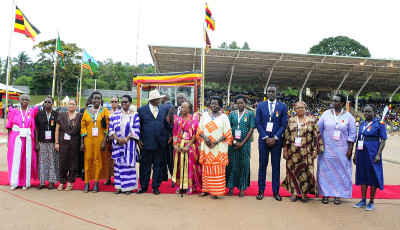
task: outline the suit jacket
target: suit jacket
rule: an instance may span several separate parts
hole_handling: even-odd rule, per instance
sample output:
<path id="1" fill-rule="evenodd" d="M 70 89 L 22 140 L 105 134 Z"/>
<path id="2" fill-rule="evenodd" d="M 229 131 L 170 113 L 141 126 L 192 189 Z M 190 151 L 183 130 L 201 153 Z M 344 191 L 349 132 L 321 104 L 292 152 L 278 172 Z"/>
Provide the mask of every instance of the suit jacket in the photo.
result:
<path id="1" fill-rule="evenodd" d="M 168 137 L 168 133 L 171 132 L 170 127 L 166 120 L 167 112 L 168 112 L 164 106 L 160 105 L 158 107 L 158 113 L 157 118 L 154 118 L 153 114 L 150 110 L 149 104 L 141 106 L 138 110 L 140 121 L 140 131 L 141 129 L 140 138 L 143 143 L 143 149 L 150 150 L 155 150 L 159 143 L 164 149 L 167 145 Z"/>
<path id="2" fill-rule="evenodd" d="M 168 113 L 172 106 L 173 106 L 171 102 L 169 101 L 166 102 L 162 105 L 166 108 L 167 112 Z"/>
<path id="3" fill-rule="evenodd" d="M 282 102 L 276 101 L 275 109 L 272 114 L 271 118 L 271 122 L 273 122 L 273 127 L 272 132 L 266 132 L 266 128 L 270 118 L 270 113 L 268 104 L 268 100 L 259 104 L 256 111 L 256 126 L 259 133 L 259 143 L 265 143 L 265 137 L 272 137 L 276 136 L 280 139 L 275 144 L 282 144 L 283 142 L 282 137 L 285 129 L 287 125 L 288 118 L 286 105 Z"/>

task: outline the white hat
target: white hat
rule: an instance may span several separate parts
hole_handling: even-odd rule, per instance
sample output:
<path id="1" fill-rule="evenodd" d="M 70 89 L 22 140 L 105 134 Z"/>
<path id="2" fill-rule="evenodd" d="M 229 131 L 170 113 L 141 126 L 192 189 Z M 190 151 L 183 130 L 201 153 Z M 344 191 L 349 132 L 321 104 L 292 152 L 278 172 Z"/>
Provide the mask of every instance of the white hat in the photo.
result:
<path id="1" fill-rule="evenodd" d="M 150 91 L 149 96 L 149 98 L 147 100 L 159 99 L 163 97 L 165 97 L 165 95 L 160 95 L 157 89 Z"/>

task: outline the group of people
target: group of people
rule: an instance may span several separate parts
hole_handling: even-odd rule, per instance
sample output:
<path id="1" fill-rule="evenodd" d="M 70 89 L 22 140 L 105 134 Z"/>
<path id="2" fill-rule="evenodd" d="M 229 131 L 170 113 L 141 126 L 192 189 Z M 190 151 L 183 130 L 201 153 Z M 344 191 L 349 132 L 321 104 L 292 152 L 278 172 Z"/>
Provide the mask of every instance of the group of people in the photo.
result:
<path id="1" fill-rule="evenodd" d="M 56 112 L 51 109 L 55 101 L 50 97 L 45 98 L 43 111 L 39 112 L 37 107 L 28 110 L 29 96 L 21 95 L 19 109 L 10 108 L 7 126 L 9 131 L 8 152 L 8 166 L 10 186 L 13 190 L 20 186 L 25 190 L 30 186 L 31 178 L 40 180 L 39 190 L 49 181 L 49 190 L 59 181 L 58 190 L 71 190 L 80 170 L 80 159 L 83 155 L 85 182 L 84 192 L 99 192 L 99 180 L 114 178 L 115 193 L 131 194 L 134 189 L 138 195 L 148 191 L 152 173 L 152 192 L 156 195 L 160 194 L 159 188 L 162 182 L 168 180 L 168 171 L 171 175 L 172 185 L 178 193 L 192 194 L 196 189 L 201 189 L 200 197 L 210 195 L 214 200 L 225 194 L 228 187 L 228 196 L 232 196 L 235 188 L 239 189 L 239 197 L 243 197 L 250 184 L 250 154 L 254 128 L 259 132 L 258 146 L 259 152 L 258 191 L 257 200 L 263 199 L 266 186 L 266 171 L 270 156 L 272 167 L 272 185 L 273 197 L 279 201 L 283 200 L 279 193 L 280 186 L 292 194 L 291 201 L 295 202 L 298 197 L 305 203 L 309 194 L 323 197 L 322 203 L 327 204 L 332 196 L 334 204 L 341 204 L 341 198 L 352 198 L 352 163 L 356 165 L 356 184 L 362 186 L 362 200 L 353 207 L 367 207 L 367 211 L 374 209 L 374 198 L 377 188 L 383 189 L 382 153 L 387 137 L 384 123 L 375 118 L 377 110 L 373 105 L 365 105 L 364 110 L 365 121 L 360 124 L 358 134 L 354 117 L 343 109 L 346 103 L 346 96 L 337 93 L 332 100 L 332 108 L 322 113 L 319 120 L 307 115 L 307 104 L 301 100 L 294 105 L 295 114 L 289 118 L 287 106 L 276 99 L 277 87 L 272 85 L 267 88 L 267 101 L 259 103 L 255 113 L 247 109 L 248 97 L 239 94 L 233 99 L 237 109 L 228 114 L 221 112 L 223 101 L 218 95 L 209 98 L 209 110 L 198 114 L 182 92 L 176 95 L 177 103 L 172 106 L 168 95 L 160 95 L 157 89 L 149 92 L 149 103 L 135 110 L 131 108 L 132 98 L 128 95 L 121 96 L 121 101 L 116 97 L 111 99 L 112 109 L 101 106 L 102 94 L 93 91 L 87 108 L 77 112 L 77 102 L 72 98 L 68 103 L 68 112 Z M 286 163 L 286 178 L 280 184 L 280 164 L 282 153 Z M 371 190 L 370 203 L 366 205 L 366 193 L 369 185 Z M 318 157 L 317 174 L 314 176 L 314 161 Z M 136 168 L 136 162 L 140 163 L 138 184 Z M 89 182 L 94 180 L 94 187 L 90 189 Z"/>

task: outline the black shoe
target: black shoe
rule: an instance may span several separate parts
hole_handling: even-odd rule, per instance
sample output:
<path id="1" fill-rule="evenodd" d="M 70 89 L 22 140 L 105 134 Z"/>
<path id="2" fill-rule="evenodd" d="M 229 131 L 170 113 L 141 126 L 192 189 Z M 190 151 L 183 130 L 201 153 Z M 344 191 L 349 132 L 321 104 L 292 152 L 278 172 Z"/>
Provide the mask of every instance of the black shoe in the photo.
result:
<path id="1" fill-rule="evenodd" d="M 95 182 L 93 190 L 93 193 L 97 193 L 99 190 L 99 182 Z"/>
<path id="2" fill-rule="evenodd" d="M 279 194 L 279 192 L 275 193 L 274 192 L 273 197 L 278 201 L 282 201 L 282 198 Z"/>
<path id="3" fill-rule="evenodd" d="M 126 191 L 125 193 L 126 195 L 130 195 L 132 192 L 133 191 Z"/>
<path id="4" fill-rule="evenodd" d="M 85 183 L 85 186 L 83 191 L 84 193 L 88 193 L 89 191 L 89 183 Z"/>
<path id="5" fill-rule="evenodd" d="M 136 191 L 137 194 L 141 194 L 149 190 L 146 188 L 141 187 L 141 188 Z"/>
<path id="6" fill-rule="evenodd" d="M 116 189 L 114 193 L 116 194 L 120 194 L 121 192 L 121 190 L 120 189 Z"/>
<path id="7" fill-rule="evenodd" d="M 158 188 L 153 188 L 153 194 L 158 195 L 160 194 L 160 192 Z"/>
<path id="8" fill-rule="evenodd" d="M 174 187 L 175 185 L 175 183 L 173 181 L 171 184 L 171 187 Z"/>
<path id="9" fill-rule="evenodd" d="M 262 200 L 264 196 L 264 191 L 259 191 L 257 196 L 256 199 L 258 200 Z"/>

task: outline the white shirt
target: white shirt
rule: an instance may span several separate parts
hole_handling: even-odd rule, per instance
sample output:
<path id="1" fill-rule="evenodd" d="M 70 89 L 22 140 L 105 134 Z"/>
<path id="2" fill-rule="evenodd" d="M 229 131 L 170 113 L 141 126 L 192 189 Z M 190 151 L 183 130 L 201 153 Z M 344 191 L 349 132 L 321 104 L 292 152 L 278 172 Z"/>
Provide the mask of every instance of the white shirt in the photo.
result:
<path id="1" fill-rule="evenodd" d="M 179 106 L 177 112 L 178 117 L 179 115 L 181 110 L 181 106 Z"/>
<path id="2" fill-rule="evenodd" d="M 148 103 L 150 110 L 152 114 L 154 110 L 154 106 L 156 108 L 156 111 L 158 115 L 159 109 L 159 108 L 152 105 L 150 102 L 149 105 Z"/>
<path id="3" fill-rule="evenodd" d="M 268 102 L 268 110 L 270 108 L 270 104 L 272 104 L 272 111 L 269 111 L 269 112 L 272 117 L 273 111 L 275 110 L 276 102 L 276 98 L 272 103 L 269 99 Z"/>

